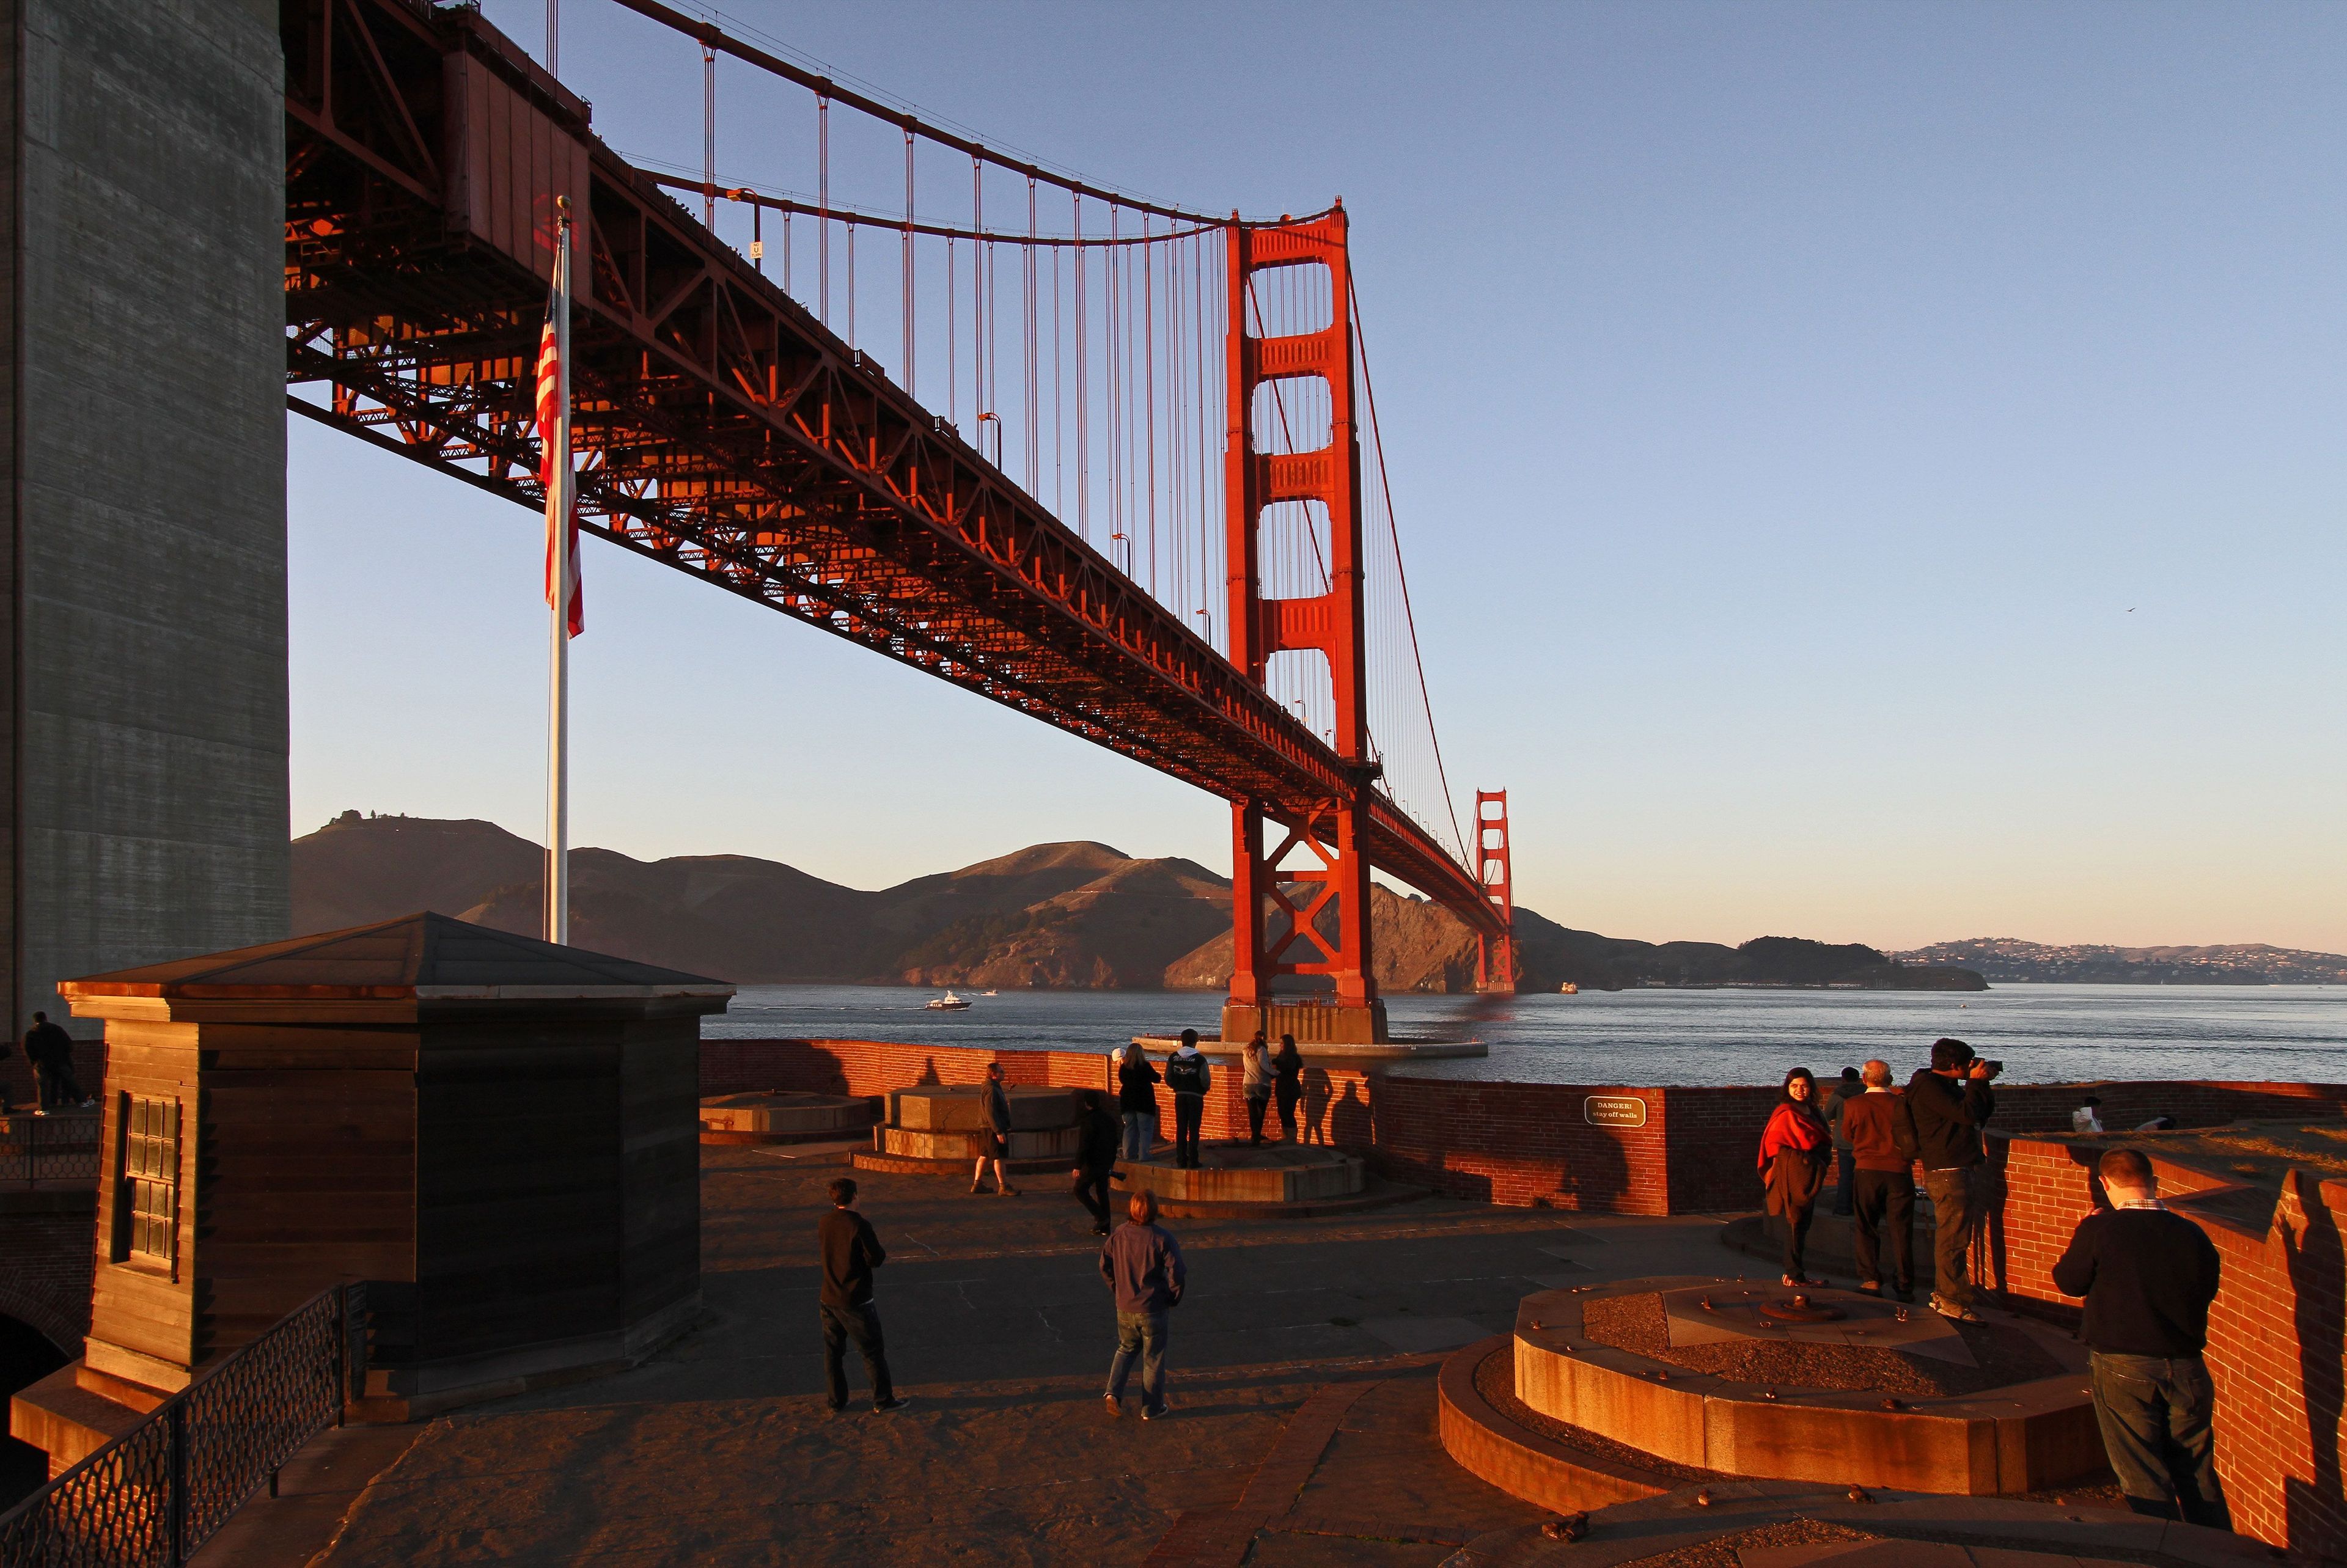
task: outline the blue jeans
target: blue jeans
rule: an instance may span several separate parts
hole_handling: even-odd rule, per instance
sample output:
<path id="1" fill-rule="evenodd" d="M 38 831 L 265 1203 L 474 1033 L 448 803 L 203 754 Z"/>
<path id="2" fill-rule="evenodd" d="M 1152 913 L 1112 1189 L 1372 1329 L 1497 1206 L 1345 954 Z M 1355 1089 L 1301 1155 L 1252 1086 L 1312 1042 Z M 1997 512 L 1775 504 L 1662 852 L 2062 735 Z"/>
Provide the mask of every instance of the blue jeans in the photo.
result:
<path id="1" fill-rule="evenodd" d="M 2212 1422 L 2215 1390 L 2200 1357 L 2171 1358 L 2096 1352 L 2091 1356 L 2091 1379 L 2095 1408 L 2106 1454 L 2131 1511 L 2229 1531 L 2231 1524 L 2214 1462 Z"/>
<path id="2" fill-rule="evenodd" d="M 1132 1161 L 1145 1161 L 1149 1156 L 1153 1143 L 1157 1118 L 1154 1112 L 1135 1110 L 1124 1112 L 1122 1157 Z"/>
<path id="3" fill-rule="evenodd" d="M 1111 1399 L 1122 1399 L 1134 1359 L 1141 1360 L 1141 1391 L 1144 1408 L 1153 1412 L 1165 1407 L 1165 1350 L 1168 1330 L 1166 1312 L 1163 1310 L 1143 1313 L 1117 1313 L 1118 1347 L 1112 1363 L 1106 1393 Z"/>

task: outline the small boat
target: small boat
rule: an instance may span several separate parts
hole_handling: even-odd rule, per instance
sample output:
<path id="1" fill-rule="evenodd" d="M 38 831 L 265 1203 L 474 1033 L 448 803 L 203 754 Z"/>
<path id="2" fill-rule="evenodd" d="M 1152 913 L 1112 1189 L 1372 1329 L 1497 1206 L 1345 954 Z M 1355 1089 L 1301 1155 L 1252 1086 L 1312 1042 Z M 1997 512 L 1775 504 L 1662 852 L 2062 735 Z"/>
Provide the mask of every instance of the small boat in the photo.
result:
<path id="1" fill-rule="evenodd" d="M 926 1005 L 927 1010 L 962 1010 L 969 1009 L 972 1005 L 970 1001 L 958 997 L 949 989 L 942 997 L 929 1000 Z"/>
<path id="2" fill-rule="evenodd" d="M 999 996 L 999 990 L 995 989 L 989 989 L 980 993 L 981 997 L 989 998 L 993 998 Z"/>
<path id="3" fill-rule="evenodd" d="M 1559 994 L 1567 995 L 1577 995 L 1579 988 L 1575 982 L 1565 981 L 1559 987 Z"/>

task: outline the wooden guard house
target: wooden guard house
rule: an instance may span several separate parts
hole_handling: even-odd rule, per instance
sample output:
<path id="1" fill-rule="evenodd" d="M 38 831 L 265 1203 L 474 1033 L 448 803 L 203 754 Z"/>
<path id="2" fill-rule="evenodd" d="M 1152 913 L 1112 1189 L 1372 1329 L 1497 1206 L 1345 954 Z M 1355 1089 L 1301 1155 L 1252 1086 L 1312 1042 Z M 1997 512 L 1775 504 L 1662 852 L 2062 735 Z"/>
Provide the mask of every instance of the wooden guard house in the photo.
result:
<path id="1" fill-rule="evenodd" d="M 633 1362 L 688 1324 L 699 1307 L 698 1050 L 701 1017 L 724 1009 L 731 986 L 423 913 L 391 922 L 70 981 L 61 988 L 77 1015 L 105 1018 L 108 1046 L 92 1325 L 75 1387 L 138 1408 L 178 1389 L 325 1286 L 363 1281 L 364 1357 L 354 1413 L 395 1419 Z"/>

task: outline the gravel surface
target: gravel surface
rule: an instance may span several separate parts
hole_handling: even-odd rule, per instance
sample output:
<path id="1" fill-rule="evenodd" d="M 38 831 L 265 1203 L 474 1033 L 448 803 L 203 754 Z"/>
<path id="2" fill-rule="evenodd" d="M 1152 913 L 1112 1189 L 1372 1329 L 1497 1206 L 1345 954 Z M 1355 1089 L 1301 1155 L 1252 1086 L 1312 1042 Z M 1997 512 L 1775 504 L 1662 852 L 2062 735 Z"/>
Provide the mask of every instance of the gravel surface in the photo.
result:
<path id="1" fill-rule="evenodd" d="M 1801 1544 L 1882 1540 L 1881 1535 L 1836 1523 L 1807 1519 L 1794 1519 L 1623 1563 L 1622 1568 L 1740 1568 L 1739 1553 L 1744 1550 Z"/>
<path id="2" fill-rule="evenodd" d="M 2061 1375 L 2065 1369 L 2053 1355 L 2018 1329 L 1993 1323 L 1954 1323 L 1979 1365 L 1969 1367 L 1891 1350 L 1758 1339 L 1674 1348 L 1668 1343 L 1666 1319 L 1659 1294 L 1644 1293 L 1589 1300 L 1583 1304 L 1583 1336 L 1594 1341 L 1701 1372 L 1766 1386 L 1840 1391 L 1875 1391 L 1916 1399 L 1959 1395 Z"/>
<path id="3" fill-rule="evenodd" d="M 1657 1484 L 1665 1488 L 1724 1479 L 1718 1472 L 1670 1461 L 1545 1415 L 1521 1401 L 1514 1394 L 1512 1340 L 1486 1357 L 1477 1367 L 1473 1381 L 1478 1393 L 1501 1416 L 1551 1440 L 1594 1458 L 1655 1476 Z"/>

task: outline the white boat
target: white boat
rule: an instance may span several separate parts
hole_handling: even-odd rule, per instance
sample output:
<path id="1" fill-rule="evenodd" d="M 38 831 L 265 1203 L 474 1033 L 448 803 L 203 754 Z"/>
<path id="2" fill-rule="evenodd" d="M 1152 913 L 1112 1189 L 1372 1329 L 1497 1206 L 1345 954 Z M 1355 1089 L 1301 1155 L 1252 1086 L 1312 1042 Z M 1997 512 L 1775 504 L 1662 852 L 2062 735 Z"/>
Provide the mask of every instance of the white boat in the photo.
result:
<path id="1" fill-rule="evenodd" d="M 961 1010 L 970 1009 L 971 1002 L 958 996 L 949 989 L 942 997 L 929 1000 L 926 1005 L 927 1010 Z"/>
<path id="2" fill-rule="evenodd" d="M 1578 994 L 1579 988 L 1574 982 L 1565 981 L 1560 986 L 1560 994 L 1568 995 Z"/>
<path id="3" fill-rule="evenodd" d="M 989 989 L 979 994 L 982 997 L 989 998 L 998 997 L 999 991 L 996 989 Z"/>

